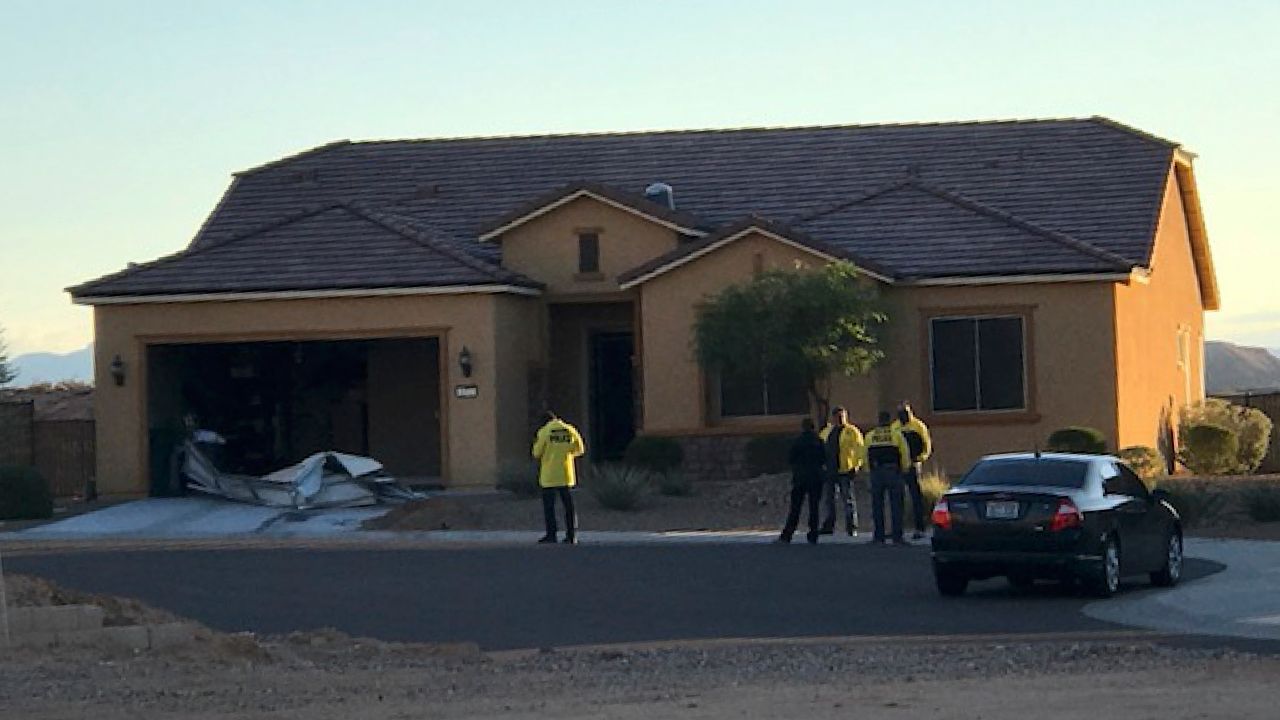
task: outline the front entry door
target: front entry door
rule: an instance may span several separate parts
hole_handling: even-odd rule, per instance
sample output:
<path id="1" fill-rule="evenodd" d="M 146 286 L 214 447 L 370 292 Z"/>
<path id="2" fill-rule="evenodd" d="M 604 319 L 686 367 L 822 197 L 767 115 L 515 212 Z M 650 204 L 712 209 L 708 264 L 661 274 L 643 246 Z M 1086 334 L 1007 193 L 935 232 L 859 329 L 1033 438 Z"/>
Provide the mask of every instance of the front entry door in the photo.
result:
<path id="1" fill-rule="evenodd" d="M 590 335 L 590 359 L 591 363 L 590 384 L 590 437 L 589 454 L 595 461 L 620 460 L 635 433 L 633 370 L 634 337 L 631 332 L 597 332 Z"/>

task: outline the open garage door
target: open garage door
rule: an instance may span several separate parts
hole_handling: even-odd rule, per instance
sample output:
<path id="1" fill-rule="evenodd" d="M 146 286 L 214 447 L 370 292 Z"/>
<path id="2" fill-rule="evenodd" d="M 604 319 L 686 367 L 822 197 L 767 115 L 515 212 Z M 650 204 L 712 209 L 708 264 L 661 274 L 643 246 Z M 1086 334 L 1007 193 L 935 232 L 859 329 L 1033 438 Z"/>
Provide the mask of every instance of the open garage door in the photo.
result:
<path id="1" fill-rule="evenodd" d="M 191 417 L 200 428 L 215 431 L 228 440 L 217 460 L 222 471 L 258 475 L 288 466 L 316 452 L 334 450 L 375 458 L 394 476 L 409 485 L 438 484 L 442 467 L 441 388 L 440 345 L 436 338 L 282 342 L 277 341 L 150 345 L 147 354 L 148 420 L 152 495 L 181 494 L 172 452 L 183 436 L 186 418 Z"/>

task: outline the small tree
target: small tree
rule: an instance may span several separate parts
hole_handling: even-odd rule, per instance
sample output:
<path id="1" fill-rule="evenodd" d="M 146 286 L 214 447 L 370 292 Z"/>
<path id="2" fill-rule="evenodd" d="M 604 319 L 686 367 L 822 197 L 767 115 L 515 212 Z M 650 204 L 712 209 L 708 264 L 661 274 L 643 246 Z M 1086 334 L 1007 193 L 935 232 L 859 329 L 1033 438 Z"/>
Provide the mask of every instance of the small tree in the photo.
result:
<path id="1" fill-rule="evenodd" d="M 17 371 L 12 365 L 9 358 L 7 345 L 4 339 L 3 330 L 0 328 L 0 386 L 6 385 L 13 381 L 17 375 Z"/>
<path id="2" fill-rule="evenodd" d="M 802 378 L 810 400 L 824 418 L 830 405 L 829 379 L 835 375 L 857 376 L 867 374 L 884 356 L 879 346 L 878 331 L 888 316 L 880 309 L 876 289 L 861 282 L 857 269 L 848 263 L 836 262 L 817 270 L 767 271 L 749 281 L 729 287 L 698 305 L 695 329 L 695 351 L 700 364 L 710 371 L 760 378 L 774 371 L 786 371 Z"/>

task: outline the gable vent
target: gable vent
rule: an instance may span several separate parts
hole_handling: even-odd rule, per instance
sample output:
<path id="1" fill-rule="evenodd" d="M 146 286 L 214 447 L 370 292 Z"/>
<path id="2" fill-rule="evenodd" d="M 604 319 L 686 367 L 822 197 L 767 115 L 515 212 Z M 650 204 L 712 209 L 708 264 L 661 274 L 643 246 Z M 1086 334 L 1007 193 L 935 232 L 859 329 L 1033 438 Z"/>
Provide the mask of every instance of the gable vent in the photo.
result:
<path id="1" fill-rule="evenodd" d="M 644 192 L 646 199 L 669 209 L 675 210 L 674 190 L 671 185 L 661 182 L 654 182 L 645 188 Z"/>

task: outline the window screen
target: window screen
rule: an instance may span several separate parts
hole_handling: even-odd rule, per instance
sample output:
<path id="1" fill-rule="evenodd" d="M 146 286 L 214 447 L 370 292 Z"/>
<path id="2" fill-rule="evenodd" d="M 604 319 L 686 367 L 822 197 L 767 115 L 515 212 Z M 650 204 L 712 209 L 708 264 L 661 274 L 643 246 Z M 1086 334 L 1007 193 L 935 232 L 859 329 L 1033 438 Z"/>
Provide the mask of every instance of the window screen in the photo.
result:
<path id="1" fill-rule="evenodd" d="M 809 408 L 809 399 L 803 378 L 798 373 L 777 369 L 762 373 L 722 373 L 720 381 L 720 415 L 728 417 L 805 414 Z"/>
<path id="2" fill-rule="evenodd" d="M 937 318 L 931 320 L 930 337 L 933 407 L 935 412 L 988 410 L 1012 410 L 1026 407 L 1025 374 L 1024 321 L 1020 316 Z"/>

